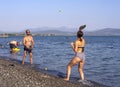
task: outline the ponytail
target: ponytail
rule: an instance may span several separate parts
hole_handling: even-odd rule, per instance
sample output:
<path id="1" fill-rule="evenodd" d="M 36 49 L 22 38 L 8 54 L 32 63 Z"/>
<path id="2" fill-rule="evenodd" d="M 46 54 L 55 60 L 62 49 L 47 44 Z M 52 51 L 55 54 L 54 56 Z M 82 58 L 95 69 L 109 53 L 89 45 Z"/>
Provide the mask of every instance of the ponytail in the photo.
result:
<path id="1" fill-rule="evenodd" d="M 80 25 L 78 32 L 77 33 L 77 37 L 81 39 L 79 40 L 82 41 L 83 32 L 82 31 L 86 26 L 87 25 L 82 25 L 81 27 Z"/>

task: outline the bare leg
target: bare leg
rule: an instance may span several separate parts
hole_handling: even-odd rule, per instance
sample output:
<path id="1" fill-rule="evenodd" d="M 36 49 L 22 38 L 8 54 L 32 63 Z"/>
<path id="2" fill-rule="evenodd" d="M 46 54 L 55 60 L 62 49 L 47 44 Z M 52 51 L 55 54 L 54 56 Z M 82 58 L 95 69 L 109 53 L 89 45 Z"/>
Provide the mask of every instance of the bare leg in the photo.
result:
<path id="1" fill-rule="evenodd" d="M 32 65 L 33 62 L 32 57 L 32 53 L 28 54 L 30 55 L 30 62 Z"/>
<path id="2" fill-rule="evenodd" d="M 67 75 L 65 79 L 64 77 L 64 80 L 69 81 L 70 76 L 71 72 L 72 65 L 69 63 L 67 67 Z"/>
<path id="3" fill-rule="evenodd" d="M 24 55 L 22 61 L 23 66 L 24 65 L 24 61 L 26 58 L 26 51 L 24 51 Z"/>
<path id="4" fill-rule="evenodd" d="M 84 61 L 81 61 L 78 66 L 78 69 L 81 79 L 84 80 L 84 75 L 83 71 Z"/>
<path id="5" fill-rule="evenodd" d="M 69 81 L 71 72 L 72 65 L 73 66 L 80 61 L 80 59 L 76 57 L 74 57 L 69 63 L 67 67 L 67 75 L 65 79 L 64 77 L 64 80 Z"/>

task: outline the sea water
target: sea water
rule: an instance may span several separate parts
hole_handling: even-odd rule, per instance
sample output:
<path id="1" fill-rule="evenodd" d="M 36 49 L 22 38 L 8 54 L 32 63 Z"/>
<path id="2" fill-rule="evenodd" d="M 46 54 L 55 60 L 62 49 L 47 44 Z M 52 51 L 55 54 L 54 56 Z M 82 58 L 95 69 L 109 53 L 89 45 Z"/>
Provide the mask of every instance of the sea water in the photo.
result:
<path id="1" fill-rule="evenodd" d="M 87 80 L 91 80 L 97 82 L 113 87 L 120 87 L 120 37 L 118 36 L 85 36 L 86 44 L 85 48 L 86 60 L 84 68 L 85 78 Z M 44 69 L 49 72 L 49 73 L 57 76 L 64 77 L 66 74 L 66 67 L 67 65 L 74 55 L 74 51 L 72 49 L 70 45 L 70 43 L 76 40 L 77 39 L 76 36 L 34 36 L 35 46 L 33 50 L 33 62 L 38 68 L 39 69 Z M 24 50 L 22 49 L 24 48 L 22 44 L 19 45 L 20 51 L 17 55 L 11 55 L 9 52 L 10 49 L 8 43 L 12 40 L 16 40 L 21 43 L 23 38 L 22 36 L 20 37 L 12 37 L 0 38 L 0 56 L 6 58 L 12 58 L 17 60 L 22 61 L 23 53 Z M 71 76 L 70 80 L 75 80 L 79 79 L 79 74 L 77 69 L 79 65 L 75 65 L 72 69 Z M 29 63 L 29 57 L 28 55 L 25 61 L 25 64 Z"/>

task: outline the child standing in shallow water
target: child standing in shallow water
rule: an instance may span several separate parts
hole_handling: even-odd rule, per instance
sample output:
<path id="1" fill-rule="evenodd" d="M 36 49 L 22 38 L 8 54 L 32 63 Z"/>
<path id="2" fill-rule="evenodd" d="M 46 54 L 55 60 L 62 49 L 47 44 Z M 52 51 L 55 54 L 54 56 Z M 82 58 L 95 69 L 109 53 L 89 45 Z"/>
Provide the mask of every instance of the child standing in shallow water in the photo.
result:
<path id="1" fill-rule="evenodd" d="M 64 77 L 64 80 L 69 81 L 72 67 L 73 66 L 78 63 L 78 69 L 81 79 L 84 80 L 83 65 L 84 67 L 85 60 L 85 56 L 84 51 L 85 41 L 83 37 L 81 36 L 83 36 L 83 32 L 82 31 L 86 26 L 87 25 L 82 25 L 81 27 L 80 25 L 79 31 L 77 33 L 77 37 L 78 37 L 76 41 L 75 42 L 74 44 L 72 41 L 71 46 L 72 48 L 75 53 L 75 55 L 72 59 L 68 64 L 67 69 L 67 75 L 65 79 Z"/>

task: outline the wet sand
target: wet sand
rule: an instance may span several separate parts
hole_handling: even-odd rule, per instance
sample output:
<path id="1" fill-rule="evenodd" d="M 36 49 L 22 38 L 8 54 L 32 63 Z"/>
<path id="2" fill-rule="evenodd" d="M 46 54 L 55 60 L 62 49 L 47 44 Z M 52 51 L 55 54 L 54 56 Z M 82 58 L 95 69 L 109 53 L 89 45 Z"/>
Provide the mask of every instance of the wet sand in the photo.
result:
<path id="1" fill-rule="evenodd" d="M 0 87 L 109 87 L 95 82 L 90 82 L 90 84 L 85 84 L 80 82 L 76 82 L 76 83 L 68 81 L 64 81 L 63 78 L 61 78 L 47 74 L 44 73 L 37 70 L 33 68 L 29 65 L 30 66 L 26 65 L 28 66 L 24 65 L 20 65 L 22 64 L 16 61 L 8 60 L 1 58 L 0 59 Z"/>

